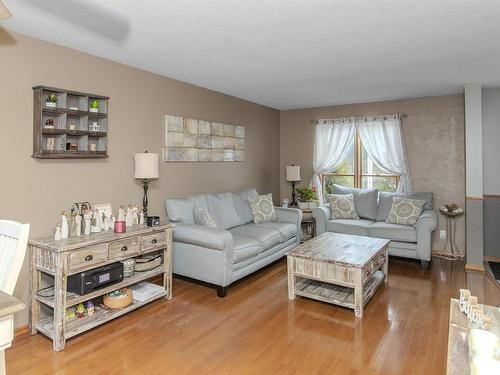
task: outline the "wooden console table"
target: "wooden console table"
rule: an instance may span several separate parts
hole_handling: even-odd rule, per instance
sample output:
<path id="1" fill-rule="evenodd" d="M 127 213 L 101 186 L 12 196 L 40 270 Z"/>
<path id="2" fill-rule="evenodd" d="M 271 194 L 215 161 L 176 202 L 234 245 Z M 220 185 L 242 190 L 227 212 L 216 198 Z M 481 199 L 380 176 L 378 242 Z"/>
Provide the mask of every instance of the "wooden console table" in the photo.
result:
<path id="1" fill-rule="evenodd" d="M 133 310 L 161 297 L 172 299 L 172 225 L 168 224 L 154 227 L 139 225 L 128 227 L 126 233 L 116 233 L 109 231 L 74 237 L 56 242 L 51 238 L 34 239 L 29 241 L 30 253 L 30 313 L 29 332 L 33 335 L 40 332 L 52 339 L 54 351 L 64 350 L 65 340 Z M 67 292 L 67 276 L 83 271 L 153 252 L 163 252 L 163 263 L 153 270 L 137 273 L 127 279 L 84 295 L 79 295 Z M 163 291 L 142 302 L 133 301 L 130 305 L 122 309 L 110 310 L 96 306 L 95 314 L 84 318 L 65 321 L 66 308 L 103 295 L 110 292 L 163 274 Z M 37 294 L 42 287 L 42 274 L 51 275 L 54 280 L 54 297 L 44 297 Z M 41 317 L 41 303 L 53 309 L 53 316 Z"/>

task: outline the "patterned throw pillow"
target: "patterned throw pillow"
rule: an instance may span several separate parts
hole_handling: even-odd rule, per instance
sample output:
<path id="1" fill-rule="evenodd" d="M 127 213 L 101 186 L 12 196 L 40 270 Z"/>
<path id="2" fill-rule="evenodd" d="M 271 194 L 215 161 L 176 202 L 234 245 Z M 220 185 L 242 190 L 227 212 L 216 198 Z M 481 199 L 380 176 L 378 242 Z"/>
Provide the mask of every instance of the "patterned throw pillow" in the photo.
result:
<path id="1" fill-rule="evenodd" d="M 276 220 L 276 213 L 274 207 L 271 193 L 263 195 L 260 195 L 253 197 L 248 198 L 251 208 L 252 214 L 254 219 L 254 223 L 256 224 L 274 221 Z"/>
<path id="2" fill-rule="evenodd" d="M 332 194 L 327 194 L 327 200 L 330 204 L 331 214 L 331 219 L 359 219 L 358 215 L 355 208 L 353 194 L 340 195 Z"/>
<path id="3" fill-rule="evenodd" d="M 422 209 L 425 203 L 425 200 L 418 200 L 398 197 L 394 197 L 393 200 L 390 212 L 386 221 L 387 223 L 407 225 L 415 225 L 417 222 L 422 212 Z"/>
<path id="4" fill-rule="evenodd" d="M 218 228 L 216 223 L 212 216 L 210 214 L 206 209 L 196 206 L 194 208 L 194 218 L 195 224 L 202 225 L 217 229 Z"/>

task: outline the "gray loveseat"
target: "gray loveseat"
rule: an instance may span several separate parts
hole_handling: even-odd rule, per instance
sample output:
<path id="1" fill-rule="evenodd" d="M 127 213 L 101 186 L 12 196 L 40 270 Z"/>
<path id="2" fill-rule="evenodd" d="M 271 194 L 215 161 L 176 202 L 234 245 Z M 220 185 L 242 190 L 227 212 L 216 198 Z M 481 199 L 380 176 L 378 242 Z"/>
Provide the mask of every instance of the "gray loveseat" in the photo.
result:
<path id="1" fill-rule="evenodd" d="M 300 226 L 303 213 L 297 209 L 276 208 L 277 220 L 273 222 L 254 224 L 251 209 L 247 198 L 258 195 L 256 189 L 249 189 L 245 191 L 197 195 L 184 198 L 166 198 L 167 217 L 176 225 L 173 231 L 173 273 L 217 285 L 217 295 L 224 298 L 229 284 L 283 257 L 286 252 L 300 243 Z M 206 209 L 216 221 L 218 229 L 195 224 L 194 213 L 195 206 Z"/>
<path id="2" fill-rule="evenodd" d="M 389 254 L 391 255 L 420 260 L 423 268 L 427 268 L 428 263 L 431 259 L 432 233 L 437 228 L 437 216 L 433 209 L 433 193 L 418 193 L 400 194 L 381 192 L 375 189 L 353 189 L 334 185 L 332 194 L 353 194 L 355 207 L 360 220 L 344 219 L 331 220 L 330 206 L 326 205 L 314 209 L 312 215 L 316 221 L 316 231 L 318 236 L 326 231 L 357 235 L 390 239 Z M 405 196 L 409 198 L 426 200 L 423 211 L 416 225 L 414 226 L 386 223 L 392 204 L 393 196 Z"/>

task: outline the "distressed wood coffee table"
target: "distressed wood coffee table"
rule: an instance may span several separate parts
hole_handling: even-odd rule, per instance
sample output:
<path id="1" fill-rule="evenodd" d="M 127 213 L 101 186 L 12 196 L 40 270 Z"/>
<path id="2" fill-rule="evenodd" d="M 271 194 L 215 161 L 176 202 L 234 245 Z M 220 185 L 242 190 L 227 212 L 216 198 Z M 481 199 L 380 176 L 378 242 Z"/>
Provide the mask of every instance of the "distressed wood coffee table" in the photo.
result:
<path id="1" fill-rule="evenodd" d="M 354 309 L 355 317 L 362 318 L 364 306 L 373 295 L 382 281 L 387 281 L 388 263 L 388 246 L 391 240 L 327 232 L 298 246 L 287 254 L 288 272 L 288 298 L 294 300 L 296 295 L 313 299 Z"/>

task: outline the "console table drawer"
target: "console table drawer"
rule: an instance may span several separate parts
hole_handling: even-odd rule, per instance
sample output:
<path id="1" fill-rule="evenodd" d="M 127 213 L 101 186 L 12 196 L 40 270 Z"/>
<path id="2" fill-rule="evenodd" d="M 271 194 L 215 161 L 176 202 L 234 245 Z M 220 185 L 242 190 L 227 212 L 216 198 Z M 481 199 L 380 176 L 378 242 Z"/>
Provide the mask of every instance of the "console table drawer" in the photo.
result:
<path id="1" fill-rule="evenodd" d="M 139 236 L 109 243 L 109 260 L 123 258 L 128 258 L 132 256 L 138 255 L 140 252 L 140 248 L 139 243 L 140 245 Z"/>
<path id="2" fill-rule="evenodd" d="M 106 243 L 85 248 L 85 249 L 72 252 L 68 255 L 68 266 L 69 270 L 74 270 L 107 261 L 108 251 L 108 244 Z"/>
<path id="3" fill-rule="evenodd" d="M 162 249 L 166 247 L 167 241 L 166 234 L 163 230 L 162 232 L 154 233 L 155 234 L 146 235 L 141 237 L 141 252 L 143 252 L 158 249 Z"/>

